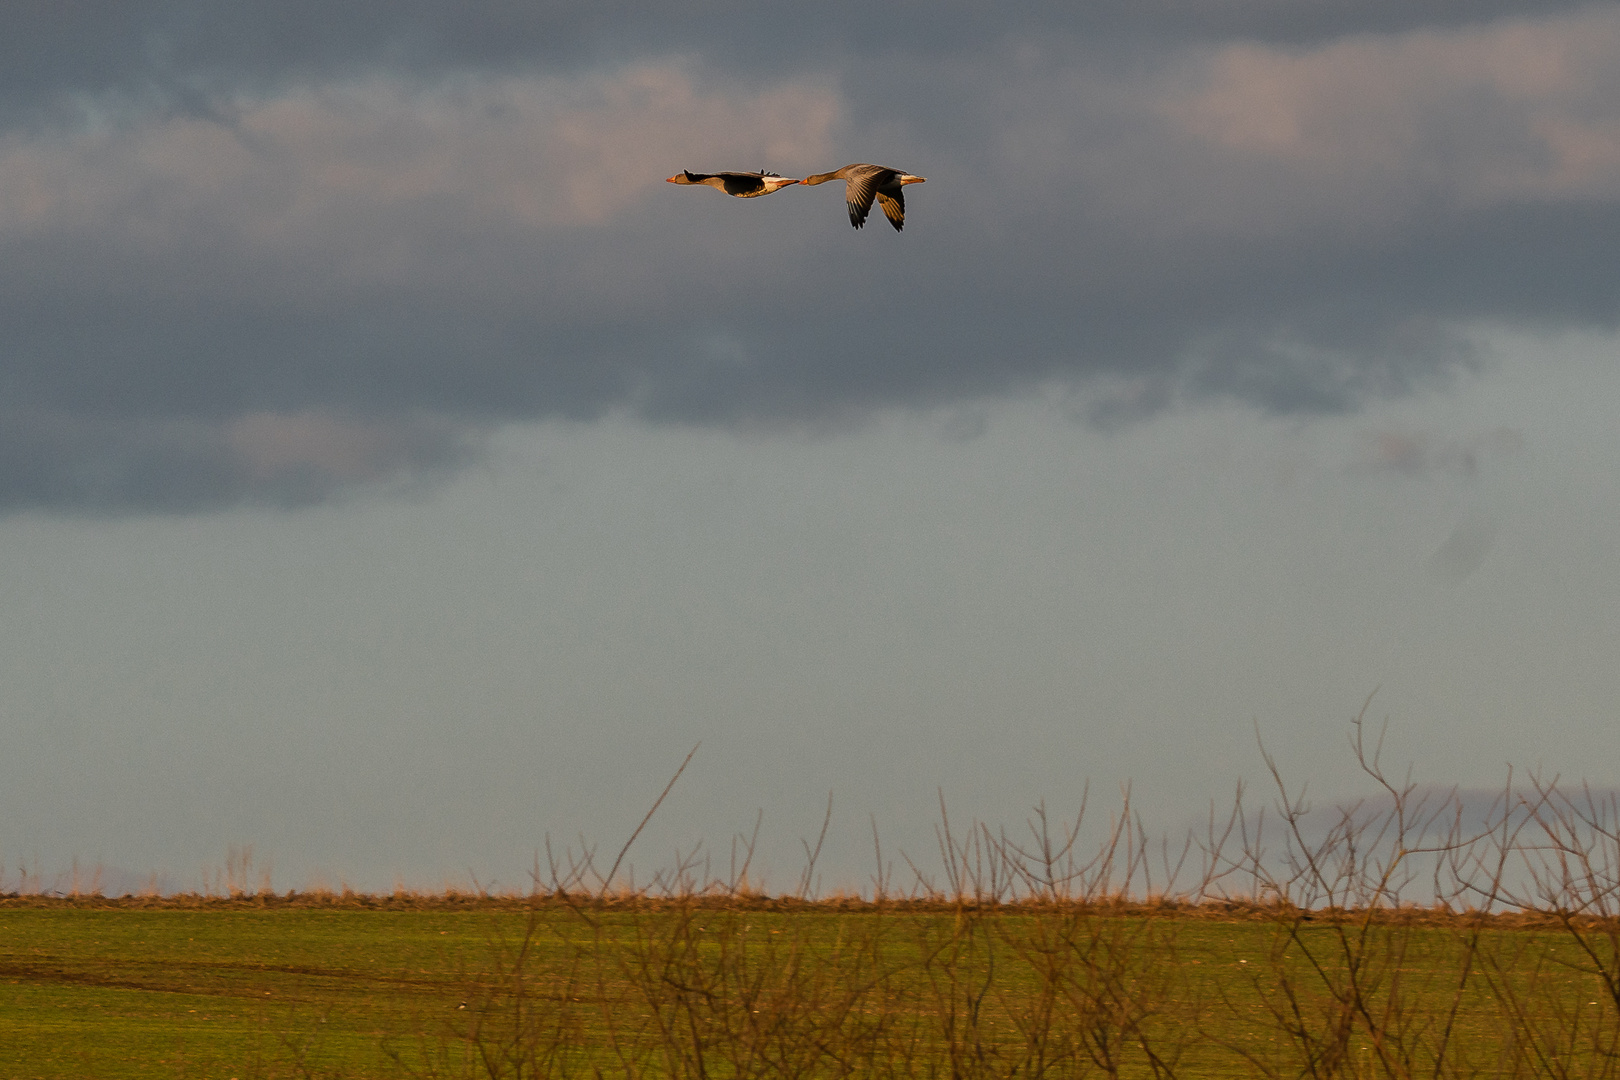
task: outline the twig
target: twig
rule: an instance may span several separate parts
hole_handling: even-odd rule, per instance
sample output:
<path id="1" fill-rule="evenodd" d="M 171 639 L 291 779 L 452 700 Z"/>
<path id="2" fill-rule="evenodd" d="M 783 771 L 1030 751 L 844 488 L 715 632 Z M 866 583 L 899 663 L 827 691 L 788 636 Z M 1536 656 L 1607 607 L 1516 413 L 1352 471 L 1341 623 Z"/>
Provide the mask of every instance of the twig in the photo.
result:
<path id="1" fill-rule="evenodd" d="M 701 745 L 701 740 L 688 754 L 665 787 L 624 845 L 608 873 L 602 880 L 602 885 L 598 900 L 604 898 L 613 878 L 632 844 L 654 815 L 677 781 Z"/>

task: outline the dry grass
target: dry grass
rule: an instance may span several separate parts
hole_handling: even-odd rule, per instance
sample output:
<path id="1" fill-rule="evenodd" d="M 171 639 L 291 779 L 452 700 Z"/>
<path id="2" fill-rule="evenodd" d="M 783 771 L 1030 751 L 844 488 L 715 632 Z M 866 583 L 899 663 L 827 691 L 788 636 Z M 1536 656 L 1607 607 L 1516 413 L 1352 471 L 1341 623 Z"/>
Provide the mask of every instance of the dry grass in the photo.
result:
<path id="1" fill-rule="evenodd" d="M 1532 778 L 1478 816 L 1457 797 L 1391 781 L 1359 718 L 1352 727 L 1352 752 L 1383 795 L 1365 804 L 1313 814 L 1272 766 L 1273 800 L 1252 811 L 1240 789 L 1230 812 L 1180 843 L 1151 842 L 1126 801 L 1095 848 L 1080 850 L 1081 819 L 1056 827 L 1038 807 L 1019 839 L 976 822 L 958 829 L 941 806 L 937 871 L 911 863 L 904 891 L 881 871 L 866 897 L 810 895 L 820 843 L 805 845 L 807 867 L 794 894 L 766 897 L 747 886 L 753 841 L 744 844 L 722 879 L 688 859 L 632 889 L 617 876 L 630 842 L 600 871 L 594 849 L 545 851 L 526 895 L 316 892 L 277 894 L 251 886 L 251 856 L 243 854 L 216 896 L 7 896 L 0 906 L 99 910 L 477 912 L 499 917 L 478 960 L 441 976 L 461 1004 L 446 1016 L 431 991 L 413 991 L 418 1012 L 380 1037 L 388 1065 L 380 1071 L 299 1056 L 292 1075 L 378 1075 L 435 1077 L 909 1078 L 1136 1077 L 1620 1077 L 1620 814 L 1613 800 Z M 290 1027 L 281 1044 L 304 1046 Z"/>

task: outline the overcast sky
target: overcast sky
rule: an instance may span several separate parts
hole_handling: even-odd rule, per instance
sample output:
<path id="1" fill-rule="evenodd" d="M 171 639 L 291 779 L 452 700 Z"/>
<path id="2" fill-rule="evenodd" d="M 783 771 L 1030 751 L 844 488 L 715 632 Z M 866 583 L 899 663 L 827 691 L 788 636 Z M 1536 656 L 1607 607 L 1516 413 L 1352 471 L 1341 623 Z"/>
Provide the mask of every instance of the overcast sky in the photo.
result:
<path id="1" fill-rule="evenodd" d="M 1620 6 L 1514 1 L 1158 0 L 1080 5 L 639 3 L 89 0 L 66 7 L 28 0 L 0 43 L 0 859 L 55 868 L 74 858 L 189 879 L 242 843 L 275 866 L 277 886 L 521 879 L 543 834 L 620 842 L 692 744 L 704 744 L 639 858 L 702 839 L 721 848 L 762 809 L 772 857 L 784 868 L 835 792 L 829 883 L 869 875 L 870 815 L 903 846 L 927 849 L 937 789 L 969 816 L 1018 823 L 1038 798 L 1072 809 L 1081 784 L 1135 783 L 1137 803 L 1172 825 L 1258 770 L 1255 729 L 1318 791 L 1354 792 L 1343 729 L 1370 692 L 1399 757 L 1427 781 L 1493 784 L 1508 762 L 1619 784 L 1620 370 Z M 679 169 L 820 173 L 860 160 L 915 172 L 905 231 L 850 228 L 836 184 L 743 201 L 661 182 Z"/>

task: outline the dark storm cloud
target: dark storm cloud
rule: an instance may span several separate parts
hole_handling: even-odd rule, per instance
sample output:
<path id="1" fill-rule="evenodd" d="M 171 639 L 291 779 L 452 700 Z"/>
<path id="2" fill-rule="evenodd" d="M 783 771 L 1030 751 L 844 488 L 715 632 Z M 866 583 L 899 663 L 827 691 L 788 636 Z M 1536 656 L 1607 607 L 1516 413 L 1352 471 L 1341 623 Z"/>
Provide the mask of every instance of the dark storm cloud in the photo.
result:
<path id="1" fill-rule="evenodd" d="M 1620 282 L 1620 14 L 1572 5 L 1219 2 L 1023 6 L 991 18 L 979 5 L 754 7 L 698 0 L 672 6 L 418 3 L 25 5 L 0 54 L 0 507 L 191 510 L 250 499 L 286 506 L 454 466 L 491 422 L 624 411 L 682 423 L 818 422 L 886 407 L 927 407 L 1054 385 L 1086 395 L 1093 419 L 1120 421 L 1182 398 L 1229 397 L 1282 413 L 1340 411 L 1442 379 L 1474 361 L 1460 327 L 1477 319 L 1533 325 L 1613 325 Z M 874 158 L 930 177 L 910 191 L 907 231 L 850 230 L 834 185 L 745 201 L 660 183 L 677 169 L 770 167 L 792 175 Z"/>
<path id="2" fill-rule="evenodd" d="M 359 63 L 408 66 L 576 63 L 635 52 L 703 50 L 722 53 L 727 63 L 776 62 L 837 51 L 972 50 L 1009 34 L 1064 33 L 1166 39 L 1243 37 L 1272 41 L 1311 41 L 1327 36 L 1475 23 L 1512 14 L 1547 14 L 1583 6 L 1573 0 L 1325 0 L 1115 0 L 987 5 L 971 0 L 911 0 L 881 5 L 845 0 L 767 6 L 733 0 L 609 0 L 589 5 L 551 0 L 288 0 L 275 4 L 199 0 L 18 0 L 7 7 L 8 32 L 0 42 L 0 94 L 11 102 L 57 91 L 97 91 L 156 80 L 180 85 L 195 79 L 275 78 L 289 72 L 312 72 Z"/>

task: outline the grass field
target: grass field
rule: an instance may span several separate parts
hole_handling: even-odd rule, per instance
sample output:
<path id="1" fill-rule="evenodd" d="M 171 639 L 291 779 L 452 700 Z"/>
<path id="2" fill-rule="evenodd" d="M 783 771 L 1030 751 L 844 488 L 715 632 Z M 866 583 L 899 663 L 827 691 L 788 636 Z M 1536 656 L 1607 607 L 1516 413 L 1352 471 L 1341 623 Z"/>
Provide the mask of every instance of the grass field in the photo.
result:
<path id="1" fill-rule="evenodd" d="M 1453 793 L 1437 798 L 1388 783 L 1356 725 L 1352 747 L 1383 793 L 1368 806 L 1334 807 L 1317 817 L 1281 783 L 1267 812 L 1249 813 L 1240 792 L 1231 815 L 1179 847 L 1150 843 L 1126 805 L 1092 854 L 1079 853 L 1080 821 L 1054 829 L 1038 807 L 1022 841 L 977 823 L 955 832 L 941 806 L 938 871 L 897 893 L 873 835 L 878 874 L 865 898 L 811 896 L 820 842 L 805 845 L 807 868 L 793 895 L 766 897 L 747 888 L 751 840 L 725 880 L 710 880 L 695 852 L 633 891 L 617 875 L 636 832 L 602 872 L 592 849 L 547 856 L 530 896 L 276 894 L 250 887 L 245 858 L 225 875 L 228 896 L 0 896 L 0 1077 L 364 1078 L 664 1077 L 699 1080 L 871 1077 L 887 1080 L 1144 1077 L 1620 1078 L 1620 799 L 1532 781 L 1480 812 Z"/>
<path id="2" fill-rule="evenodd" d="M 527 912 L 516 901 L 238 900 L 175 905 L 14 898 L 0 909 L 0 1074 L 9 1077 L 336 1077 L 609 1075 L 738 1076 L 982 1076 L 1615 1075 L 1615 997 L 1567 929 L 1421 914 L 1342 921 L 1278 909 L 953 909 L 936 905 L 772 905 L 756 902 L 639 904 L 632 910 L 547 903 Z"/>
<path id="3" fill-rule="evenodd" d="M 394 912 L 357 909 L 128 910 L 72 907 L 0 908 L 0 1074 L 8 1077 L 297 1076 L 301 1065 L 321 1075 L 390 1075 L 380 1049 L 383 1037 L 405 1035 L 456 1006 L 466 970 L 476 967 L 503 920 L 491 914 Z"/>

